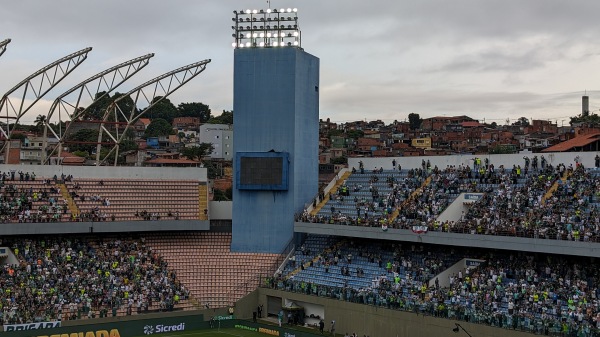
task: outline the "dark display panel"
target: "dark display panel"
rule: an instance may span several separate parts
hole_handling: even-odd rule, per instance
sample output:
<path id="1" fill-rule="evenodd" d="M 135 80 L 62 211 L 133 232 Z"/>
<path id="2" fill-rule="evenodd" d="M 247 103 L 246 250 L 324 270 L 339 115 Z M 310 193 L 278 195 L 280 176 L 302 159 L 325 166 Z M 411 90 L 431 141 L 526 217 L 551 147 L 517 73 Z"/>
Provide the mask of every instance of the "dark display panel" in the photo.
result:
<path id="1" fill-rule="evenodd" d="M 243 185 L 281 185 L 283 174 L 283 158 L 281 157 L 270 158 L 264 157 L 242 157 L 240 164 L 240 183 Z"/>

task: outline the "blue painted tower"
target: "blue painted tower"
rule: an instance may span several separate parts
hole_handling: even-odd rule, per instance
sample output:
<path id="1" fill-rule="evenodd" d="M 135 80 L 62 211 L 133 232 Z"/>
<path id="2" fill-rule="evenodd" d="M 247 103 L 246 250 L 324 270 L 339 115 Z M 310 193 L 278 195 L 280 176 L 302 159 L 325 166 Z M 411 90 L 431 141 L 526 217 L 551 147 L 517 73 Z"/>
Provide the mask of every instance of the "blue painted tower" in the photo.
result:
<path id="1" fill-rule="evenodd" d="M 236 13 L 236 26 L 234 58 L 234 169 L 232 231 L 231 251 L 241 252 L 281 253 L 293 237 L 294 214 L 303 210 L 305 204 L 311 201 L 318 191 L 318 129 L 319 107 L 319 59 L 305 52 L 300 46 L 295 13 L 289 10 L 286 14 L 263 11 Z M 257 26 L 245 26 L 245 22 L 253 23 Z"/>

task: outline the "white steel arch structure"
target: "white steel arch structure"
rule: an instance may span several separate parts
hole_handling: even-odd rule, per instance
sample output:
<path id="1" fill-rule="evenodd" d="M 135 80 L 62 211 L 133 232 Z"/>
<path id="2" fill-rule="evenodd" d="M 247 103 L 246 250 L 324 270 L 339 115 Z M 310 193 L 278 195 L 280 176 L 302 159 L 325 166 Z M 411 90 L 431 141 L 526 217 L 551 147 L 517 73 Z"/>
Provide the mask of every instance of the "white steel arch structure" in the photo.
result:
<path id="1" fill-rule="evenodd" d="M 61 152 L 73 122 L 86 119 L 88 113 L 88 109 L 96 102 L 107 96 L 114 90 L 149 64 L 150 59 L 155 55 L 151 53 L 119 64 L 105 70 L 91 77 L 71 88 L 55 99 L 51 106 L 44 122 L 44 126 L 42 160 L 42 164 L 47 164 L 51 156 L 56 153 L 60 158 Z M 48 138 L 49 133 L 58 139 L 58 144 L 48 149 Z M 91 103 L 85 108 L 81 108 L 82 100 L 91 100 Z M 51 120 L 58 116 L 58 124 L 52 125 Z M 61 121 L 70 121 L 63 129 Z"/>
<path id="2" fill-rule="evenodd" d="M 2 96 L 0 100 L 0 134 L 5 140 L 0 153 L 4 153 L 12 133 L 11 123 L 17 124 L 23 115 L 27 112 L 46 94 L 74 70 L 84 61 L 87 59 L 87 54 L 93 49 L 89 47 L 64 57 L 40 69 L 23 80 Z M 15 98 L 10 97 L 14 94 Z"/>
<path id="3" fill-rule="evenodd" d="M 0 41 L 0 57 L 6 50 L 7 46 L 11 41 L 11 39 L 6 39 L 2 41 Z"/>
<path id="4" fill-rule="evenodd" d="M 110 155 L 114 153 L 114 165 L 117 165 L 119 145 L 125 138 L 127 130 L 152 107 L 184 85 L 205 70 L 207 65 L 211 60 L 207 59 L 174 70 L 157 77 L 144 83 L 128 92 L 111 103 L 105 111 L 100 127 L 97 145 L 96 158 L 96 165 L 102 165 Z M 105 134 L 112 144 L 110 151 L 106 154 L 105 158 L 100 158 L 101 148 Z M 124 130 L 119 130 L 118 123 L 113 125 L 117 126 L 113 132 L 109 131 L 106 126 L 112 116 L 115 122 L 122 121 L 126 123 Z M 124 111 L 119 107 L 118 103 L 129 96 L 133 101 L 133 107 L 128 111 Z M 136 109 L 139 101 L 149 105 L 141 110 Z"/>

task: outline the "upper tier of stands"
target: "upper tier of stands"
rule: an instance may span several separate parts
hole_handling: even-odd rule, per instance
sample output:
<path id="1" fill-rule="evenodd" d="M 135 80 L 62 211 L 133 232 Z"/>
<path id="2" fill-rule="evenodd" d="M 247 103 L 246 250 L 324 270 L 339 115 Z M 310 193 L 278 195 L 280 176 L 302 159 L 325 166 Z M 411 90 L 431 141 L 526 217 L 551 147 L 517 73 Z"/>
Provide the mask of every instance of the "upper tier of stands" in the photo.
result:
<path id="1" fill-rule="evenodd" d="M 21 175 L 17 174 L 13 177 L 9 174 L 0 175 L 2 179 L 0 191 L 0 221 L 5 222 L 49 222 L 72 221 L 117 221 L 156 220 L 208 220 L 208 194 L 207 185 L 194 180 L 174 180 L 76 178 L 71 176 L 53 177 L 37 177 L 33 174 L 24 173 Z"/>
<path id="2" fill-rule="evenodd" d="M 411 229 L 415 226 L 425 226 L 430 231 L 515 236 L 583 241 L 598 241 L 600 232 L 600 170 L 596 168 L 586 169 L 581 165 L 576 166 L 561 164 L 554 166 L 544 163 L 540 165 L 523 167 L 516 165 L 510 168 L 479 165 L 474 167 L 462 166 L 449 166 L 443 169 L 427 166 L 419 169 L 403 170 L 389 170 L 377 169 L 369 171 L 355 170 L 345 182 L 327 198 L 327 202 L 315 216 L 307 211 L 297 217 L 298 221 L 321 223 L 368 226 L 383 226 L 402 229 Z M 440 216 L 456 199 L 462 193 L 483 193 L 480 199 L 465 205 L 467 211 L 453 220 L 440 221 Z"/>

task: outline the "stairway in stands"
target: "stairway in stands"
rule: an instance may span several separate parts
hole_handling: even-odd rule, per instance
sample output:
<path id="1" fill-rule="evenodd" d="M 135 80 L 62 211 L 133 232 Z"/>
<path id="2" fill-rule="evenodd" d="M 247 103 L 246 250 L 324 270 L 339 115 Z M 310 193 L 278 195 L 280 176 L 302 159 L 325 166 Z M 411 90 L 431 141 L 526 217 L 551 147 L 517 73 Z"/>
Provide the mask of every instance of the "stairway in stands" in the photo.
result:
<path id="1" fill-rule="evenodd" d="M 419 188 L 414 190 L 411 194 L 400 206 L 396 207 L 392 213 L 391 214 L 389 220 L 390 223 L 395 221 L 398 216 L 401 209 L 405 205 L 412 200 L 421 193 L 421 191 L 431 183 L 432 178 L 430 175 L 422 184 Z"/>
<path id="2" fill-rule="evenodd" d="M 556 180 L 554 183 L 543 196 L 541 202 L 542 205 L 545 205 L 546 201 L 550 198 L 551 198 L 554 193 L 558 188 L 559 184 L 563 184 L 564 184 L 572 174 L 572 172 L 568 170 L 566 170 L 561 178 Z M 560 183 L 559 182 L 560 179 Z"/>
<path id="3" fill-rule="evenodd" d="M 199 184 L 198 190 L 199 192 L 199 219 L 202 220 L 208 220 L 208 214 L 204 211 L 208 209 L 208 189 L 207 184 Z"/>
<path id="4" fill-rule="evenodd" d="M 335 184 L 331 189 L 325 196 L 325 197 L 320 203 L 316 205 L 311 212 L 311 215 L 317 215 L 318 213 L 323 207 L 330 199 L 330 195 L 337 192 L 337 191 L 344 183 L 350 176 L 352 174 L 349 170 L 348 172 L 346 172 L 337 180 Z"/>
<path id="5" fill-rule="evenodd" d="M 80 213 L 79 209 L 75 203 L 73 199 L 69 193 L 65 184 L 61 183 L 60 184 L 56 184 L 60 189 L 61 194 L 64 199 L 67 200 L 68 206 L 71 214 L 78 215 Z"/>

